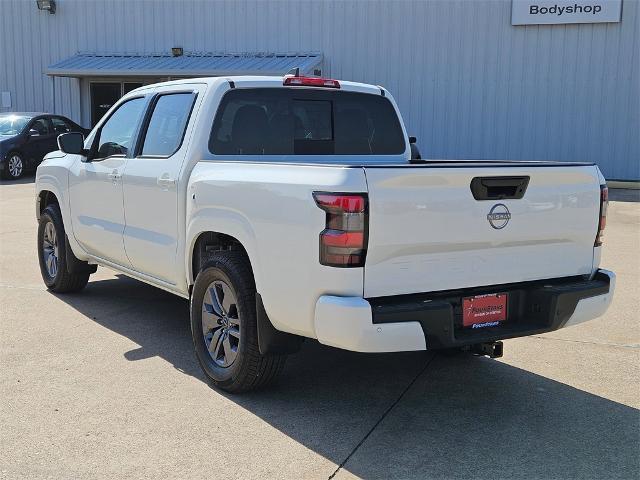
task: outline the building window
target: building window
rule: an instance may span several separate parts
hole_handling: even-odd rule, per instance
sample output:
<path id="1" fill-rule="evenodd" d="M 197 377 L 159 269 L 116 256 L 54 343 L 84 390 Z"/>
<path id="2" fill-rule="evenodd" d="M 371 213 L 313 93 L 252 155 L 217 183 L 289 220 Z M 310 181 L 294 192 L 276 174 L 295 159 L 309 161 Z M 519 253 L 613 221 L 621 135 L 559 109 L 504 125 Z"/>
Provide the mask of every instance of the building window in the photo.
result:
<path id="1" fill-rule="evenodd" d="M 113 105 L 123 96 L 133 90 L 142 86 L 143 82 L 90 82 L 91 110 L 91 127 L 95 126 L 98 122 Z"/>

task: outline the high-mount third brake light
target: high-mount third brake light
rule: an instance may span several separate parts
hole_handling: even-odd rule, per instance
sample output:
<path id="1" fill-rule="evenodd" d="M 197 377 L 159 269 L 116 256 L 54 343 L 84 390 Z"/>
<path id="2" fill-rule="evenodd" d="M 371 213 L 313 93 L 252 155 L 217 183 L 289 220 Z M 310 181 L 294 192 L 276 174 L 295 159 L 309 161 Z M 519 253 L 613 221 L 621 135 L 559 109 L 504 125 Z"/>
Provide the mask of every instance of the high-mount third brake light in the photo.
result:
<path id="1" fill-rule="evenodd" d="M 283 82 L 283 86 L 308 86 L 315 87 L 332 88 L 339 89 L 340 85 L 337 80 L 313 77 L 286 76 Z"/>
<path id="2" fill-rule="evenodd" d="M 606 226 L 606 220 L 608 205 L 608 187 L 605 185 L 600 185 L 600 210 L 598 228 L 594 246 L 601 246 L 603 242 L 604 230 Z"/>
<path id="3" fill-rule="evenodd" d="M 319 208 L 326 212 L 326 221 L 325 228 L 320 234 L 320 263 L 327 266 L 338 267 L 363 267 L 365 262 L 367 247 L 368 217 L 368 198 L 366 193 L 341 193 L 314 192 L 313 196 Z"/>

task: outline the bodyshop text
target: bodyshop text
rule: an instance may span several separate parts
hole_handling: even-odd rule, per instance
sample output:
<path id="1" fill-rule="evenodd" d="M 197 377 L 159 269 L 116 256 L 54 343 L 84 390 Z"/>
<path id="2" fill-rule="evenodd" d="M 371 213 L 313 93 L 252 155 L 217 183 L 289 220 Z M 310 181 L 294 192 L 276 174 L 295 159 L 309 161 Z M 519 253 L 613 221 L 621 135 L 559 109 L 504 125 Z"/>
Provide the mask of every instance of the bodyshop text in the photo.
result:
<path id="1" fill-rule="evenodd" d="M 562 16 L 563 14 L 582 13 L 587 13 L 596 14 L 602 11 L 602 5 L 580 5 L 576 3 L 576 4 L 563 7 L 564 6 L 554 5 L 549 7 L 545 6 L 529 5 L 529 15 L 546 15 L 548 14 Z"/>

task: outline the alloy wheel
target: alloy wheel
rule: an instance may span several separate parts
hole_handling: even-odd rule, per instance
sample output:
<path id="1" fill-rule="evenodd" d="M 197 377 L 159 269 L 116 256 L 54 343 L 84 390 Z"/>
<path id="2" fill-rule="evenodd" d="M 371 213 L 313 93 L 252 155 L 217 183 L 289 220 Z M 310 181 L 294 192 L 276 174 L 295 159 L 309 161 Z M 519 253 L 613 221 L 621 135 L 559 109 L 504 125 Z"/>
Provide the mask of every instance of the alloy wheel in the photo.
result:
<path id="1" fill-rule="evenodd" d="M 44 231 L 42 248 L 43 250 L 43 258 L 48 275 L 52 278 L 56 277 L 58 266 L 58 245 L 56 232 L 53 224 L 50 220 L 45 226 Z"/>
<path id="2" fill-rule="evenodd" d="M 12 177 L 17 178 L 22 174 L 23 169 L 23 165 L 22 160 L 20 156 L 15 154 L 9 158 L 8 163 L 8 168 L 9 172 Z"/>
<path id="3" fill-rule="evenodd" d="M 237 301 L 235 294 L 229 285 L 221 280 L 214 280 L 207 288 L 203 301 L 202 310 L 202 331 L 206 347 L 210 356 L 217 365 L 224 368 L 230 367 L 236 359 L 240 343 L 240 322 L 238 314 Z"/>

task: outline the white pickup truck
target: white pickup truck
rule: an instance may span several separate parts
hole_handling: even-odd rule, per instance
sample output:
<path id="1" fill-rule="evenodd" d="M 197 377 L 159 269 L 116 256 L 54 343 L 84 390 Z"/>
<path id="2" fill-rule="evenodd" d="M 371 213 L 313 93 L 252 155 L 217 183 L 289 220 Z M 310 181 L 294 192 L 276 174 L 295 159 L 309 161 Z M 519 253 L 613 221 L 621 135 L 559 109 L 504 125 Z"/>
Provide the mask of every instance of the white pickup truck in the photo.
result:
<path id="1" fill-rule="evenodd" d="M 202 369 L 215 386 L 235 393 L 269 384 L 282 369 L 286 355 L 296 351 L 305 336 L 334 347 L 363 352 L 382 352 L 466 348 L 476 353 L 500 356 L 501 339 L 544 333 L 595 318 L 605 313 L 613 297 L 615 275 L 599 268 L 608 192 L 602 175 L 594 164 L 502 161 L 424 161 L 416 154 L 391 94 L 380 86 L 293 75 L 282 77 L 235 77 L 181 80 L 142 87 L 128 94 L 112 107 L 85 140 L 80 133 L 65 133 L 58 138 L 59 151 L 49 154 L 37 170 L 36 186 L 39 260 L 44 284 L 55 293 L 81 290 L 99 264 L 191 300 L 192 341 Z"/>

